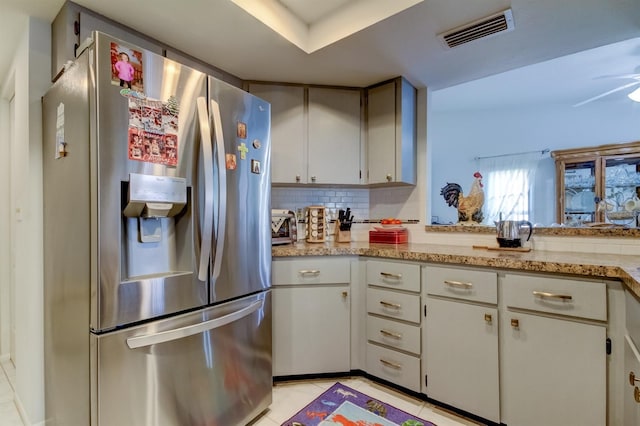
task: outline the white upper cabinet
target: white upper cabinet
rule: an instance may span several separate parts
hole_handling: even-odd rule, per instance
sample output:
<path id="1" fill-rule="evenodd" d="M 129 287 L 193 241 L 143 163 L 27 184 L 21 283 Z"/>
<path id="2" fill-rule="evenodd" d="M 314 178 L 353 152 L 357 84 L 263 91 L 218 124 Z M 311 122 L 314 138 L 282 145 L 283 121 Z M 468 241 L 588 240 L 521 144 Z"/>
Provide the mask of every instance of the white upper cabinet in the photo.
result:
<path id="1" fill-rule="evenodd" d="M 272 183 L 306 183 L 307 169 L 306 160 L 307 154 L 305 108 L 305 89 L 301 86 L 264 84 L 251 83 L 248 88 L 249 92 L 271 103 L 271 177 Z"/>
<path id="2" fill-rule="evenodd" d="M 308 116 L 309 120 L 308 145 L 308 183 L 329 184 L 352 184 L 356 185 L 361 183 L 361 169 L 360 165 L 361 153 L 361 90 L 309 87 L 308 92 Z"/>
<path id="3" fill-rule="evenodd" d="M 271 103 L 272 113 L 272 123 L 271 132 L 272 184 L 345 184 L 356 185 L 361 183 L 361 89 L 313 87 L 280 84 L 249 83 L 248 88 L 249 92 Z"/>
<path id="4" fill-rule="evenodd" d="M 367 141 L 368 163 L 368 183 L 373 185 L 382 184 L 408 184 L 415 185 L 417 180 L 416 163 L 416 89 L 403 78 L 398 78 L 391 81 L 367 88 Z"/>

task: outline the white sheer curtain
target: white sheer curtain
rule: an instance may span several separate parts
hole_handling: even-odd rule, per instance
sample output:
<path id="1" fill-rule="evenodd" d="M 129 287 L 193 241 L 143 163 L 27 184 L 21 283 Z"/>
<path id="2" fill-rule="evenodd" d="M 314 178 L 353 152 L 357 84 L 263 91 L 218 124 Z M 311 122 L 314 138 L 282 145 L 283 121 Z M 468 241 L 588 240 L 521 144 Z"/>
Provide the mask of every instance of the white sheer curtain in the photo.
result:
<path id="1" fill-rule="evenodd" d="M 485 197 L 484 210 L 484 223 L 491 225 L 500 218 L 501 213 L 504 220 L 530 220 L 532 211 L 531 199 L 537 166 L 543 155 L 544 151 L 538 151 L 531 153 L 513 154 L 491 157 L 476 158 L 477 168 L 483 176 Z"/>

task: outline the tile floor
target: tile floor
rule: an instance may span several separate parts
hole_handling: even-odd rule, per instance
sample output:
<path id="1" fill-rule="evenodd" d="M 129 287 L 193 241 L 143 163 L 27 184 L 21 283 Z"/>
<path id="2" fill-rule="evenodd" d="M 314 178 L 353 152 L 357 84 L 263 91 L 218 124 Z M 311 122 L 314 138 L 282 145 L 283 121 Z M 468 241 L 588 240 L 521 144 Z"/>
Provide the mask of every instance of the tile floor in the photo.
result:
<path id="1" fill-rule="evenodd" d="M 362 377 L 349 377 L 336 379 L 325 379 L 283 382 L 276 383 L 273 390 L 273 403 L 265 413 L 252 424 L 252 426 L 279 426 L 291 417 L 307 404 L 326 390 L 337 381 L 370 396 L 384 401 L 400 409 L 441 426 L 476 426 L 480 424 L 451 413 L 433 405 Z"/>
<path id="2" fill-rule="evenodd" d="M 15 368 L 11 360 L 7 360 L 2 362 L 0 366 L 0 426 L 24 426 L 24 425 L 13 400 L 14 396 L 15 372 Z"/>
<path id="3" fill-rule="evenodd" d="M 468 420 L 423 401 L 362 377 L 348 377 L 336 379 L 325 379 L 283 382 L 275 383 L 273 391 L 273 403 L 266 412 L 254 422 L 251 426 L 279 426 L 337 381 L 375 398 L 381 399 L 398 408 L 441 426 L 477 426 L 478 423 Z M 11 361 L 1 362 L 0 375 L 0 426 L 24 426 L 13 400 L 15 376 L 15 369 Z"/>

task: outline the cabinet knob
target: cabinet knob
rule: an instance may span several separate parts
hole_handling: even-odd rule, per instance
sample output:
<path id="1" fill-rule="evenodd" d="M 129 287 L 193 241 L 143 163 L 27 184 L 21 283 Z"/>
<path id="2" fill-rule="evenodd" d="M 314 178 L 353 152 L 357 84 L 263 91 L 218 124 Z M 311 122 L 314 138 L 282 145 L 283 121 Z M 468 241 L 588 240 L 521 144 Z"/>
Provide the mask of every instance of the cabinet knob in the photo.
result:
<path id="1" fill-rule="evenodd" d="M 485 322 L 487 322 L 489 324 L 493 323 L 492 322 L 492 315 L 490 314 L 484 314 L 484 318 Z"/>
<path id="2" fill-rule="evenodd" d="M 511 319 L 511 326 L 514 328 L 518 329 L 519 327 L 519 320 L 517 319 Z"/>
<path id="3" fill-rule="evenodd" d="M 392 176 L 391 174 L 387 174 L 386 177 L 387 181 L 390 182 L 392 181 Z"/>
<path id="4" fill-rule="evenodd" d="M 311 181 L 315 183 L 316 181 L 316 176 L 311 176 Z"/>
<path id="5" fill-rule="evenodd" d="M 295 181 L 298 183 L 300 183 L 301 179 L 301 176 L 300 175 L 296 175 L 295 177 Z"/>
<path id="6" fill-rule="evenodd" d="M 342 293 L 342 297 L 345 298 L 348 296 L 348 292 L 347 291 L 343 291 Z"/>
<path id="7" fill-rule="evenodd" d="M 633 371 L 632 370 L 629 374 L 629 384 L 634 387 L 636 382 L 640 382 L 640 379 L 638 379 Z"/>
<path id="8" fill-rule="evenodd" d="M 634 398 L 637 403 L 640 403 L 640 389 L 638 387 L 634 387 Z"/>

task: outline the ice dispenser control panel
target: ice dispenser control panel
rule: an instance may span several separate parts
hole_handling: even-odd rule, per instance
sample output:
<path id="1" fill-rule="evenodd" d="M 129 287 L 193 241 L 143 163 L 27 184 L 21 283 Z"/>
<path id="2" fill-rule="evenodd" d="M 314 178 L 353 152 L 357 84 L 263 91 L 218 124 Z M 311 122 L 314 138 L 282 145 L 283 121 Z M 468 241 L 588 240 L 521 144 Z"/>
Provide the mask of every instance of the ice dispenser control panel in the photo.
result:
<path id="1" fill-rule="evenodd" d="M 128 193 L 128 203 L 123 212 L 126 217 L 168 217 L 176 215 L 182 210 L 186 203 L 187 199 L 187 192 L 186 179 L 178 177 L 160 176 L 131 173 L 130 177 Z"/>

